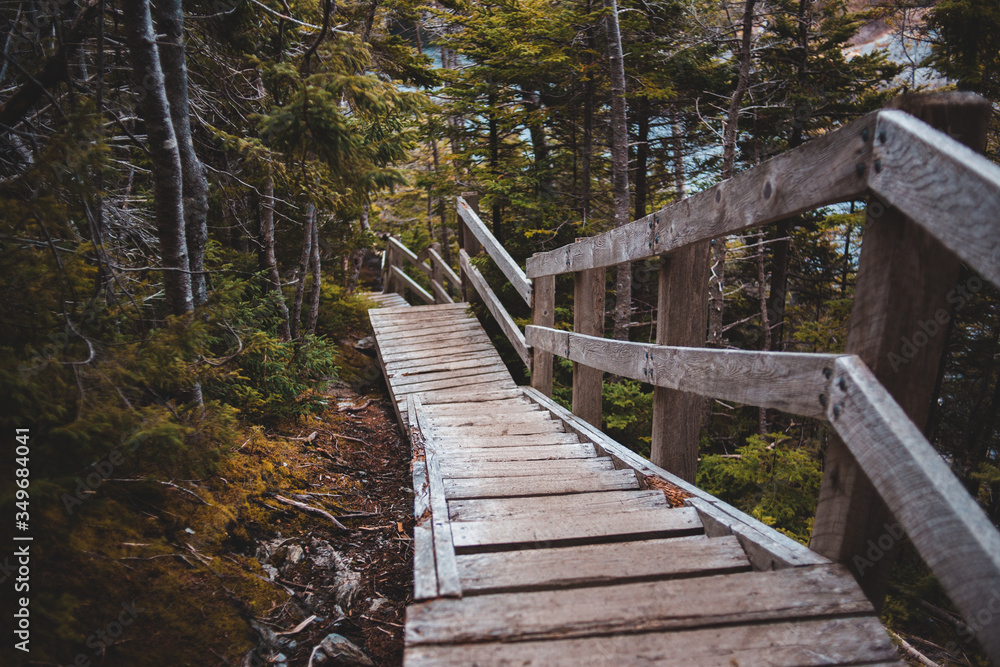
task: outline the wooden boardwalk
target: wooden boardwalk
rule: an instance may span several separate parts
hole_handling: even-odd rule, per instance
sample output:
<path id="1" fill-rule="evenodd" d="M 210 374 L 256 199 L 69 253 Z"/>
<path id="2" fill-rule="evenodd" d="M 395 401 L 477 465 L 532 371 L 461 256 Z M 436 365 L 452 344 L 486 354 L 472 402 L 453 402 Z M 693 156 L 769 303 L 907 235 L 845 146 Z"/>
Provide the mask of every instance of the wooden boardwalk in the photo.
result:
<path id="1" fill-rule="evenodd" d="M 405 662 L 406 666 L 568 665 L 868 665 L 901 663 L 872 607 L 849 572 L 629 452 L 532 389 L 517 387 L 477 320 L 460 304 L 385 307 L 369 311 L 380 361 L 397 414 L 412 443 L 415 499 L 415 603 L 407 610 Z"/>

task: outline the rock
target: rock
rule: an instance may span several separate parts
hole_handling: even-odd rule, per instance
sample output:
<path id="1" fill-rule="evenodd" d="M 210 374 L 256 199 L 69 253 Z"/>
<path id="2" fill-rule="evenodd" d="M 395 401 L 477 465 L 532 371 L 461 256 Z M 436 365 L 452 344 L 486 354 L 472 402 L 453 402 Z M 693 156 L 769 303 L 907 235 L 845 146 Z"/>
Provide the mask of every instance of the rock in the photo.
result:
<path id="1" fill-rule="evenodd" d="M 331 633 L 314 649 L 314 664 L 320 664 L 374 667 L 373 663 L 363 650 L 342 635 Z"/>
<path id="2" fill-rule="evenodd" d="M 372 601 L 368 611 L 368 613 L 373 613 L 389 602 L 385 597 L 378 597 Z"/>
<path id="3" fill-rule="evenodd" d="M 278 653 L 277 655 L 273 656 L 269 661 L 277 667 L 288 667 L 287 659 L 288 660 L 286 655 L 282 653 Z"/>
<path id="4" fill-rule="evenodd" d="M 332 591 L 332 596 L 336 603 L 346 609 L 350 608 L 352 602 L 360 590 L 362 583 L 362 574 L 349 568 L 349 560 L 338 553 L 333 552 L 335 576 Z"/>
<path id="5" fill-rule="evenodd" d="M 302 560 L 304 553 L 302 547 L 296 544 L 292 544 L 287 549 L 285 557 L 285 567 L 291 567 L 297 564 Z"/>
<path id="6" fill-rule="evenodd" d="M 268 577 L 268 579 L 273 581 L 277 576 L 279 572 L 278 569 L 273 566 L 265 563 L 262 567 L 266 573 Z"/>

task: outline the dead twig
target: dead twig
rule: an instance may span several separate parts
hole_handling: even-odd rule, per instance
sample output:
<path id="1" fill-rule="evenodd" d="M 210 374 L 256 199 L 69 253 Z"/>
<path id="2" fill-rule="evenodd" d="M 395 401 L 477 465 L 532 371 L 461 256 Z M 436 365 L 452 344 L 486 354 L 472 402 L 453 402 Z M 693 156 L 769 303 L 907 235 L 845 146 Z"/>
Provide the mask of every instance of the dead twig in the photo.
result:
<path id="1" fill-rule="evenodd" d="M 371 405 L 374 401 L 374 399 L 369 399 L 359 406 L 345 406 L 338 409 L 338 412 L 347 412 L 351 413 L 358 412 L 362 411 Z"/>
<path id="2" fill-rule="evenodd" d="M 305 511 L 314 513 L 324 517 L 334 524 L 334 526 L 343 531 L 349 531 L 349 529 L 341 523 L 330 513 L 320 508 L 312 506 L 293 500 L 280 495 L 274 494 L 272 497 L 279 502 L 288 505 L 292 506 Z"/>
<path id="3" fill-rule="evenodd" d="M 194 492 L 190 490 L 168 481 L 155 480 L 139 478 L 132 479 L 130 478 L 110 478 L 105 481 L 124 483 L 138 483 L 143 482 L 161 484 L 188 494 L 194 498 L 199 502 L 207 506 L 211 506 L 211 504 L 203 499 Z"/>

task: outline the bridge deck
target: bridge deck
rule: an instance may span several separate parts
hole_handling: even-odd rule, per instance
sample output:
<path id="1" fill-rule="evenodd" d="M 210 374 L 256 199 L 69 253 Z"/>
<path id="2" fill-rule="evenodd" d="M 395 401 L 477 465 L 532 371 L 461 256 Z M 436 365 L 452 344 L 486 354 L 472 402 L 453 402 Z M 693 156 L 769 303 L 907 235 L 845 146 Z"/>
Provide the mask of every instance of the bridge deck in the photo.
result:
<path id="1" fill-rule="evenodd" d="M 695 506 L 671 506 L 672 495 L 643 481 L 645 476 L 610 457 L 516 385 L 478 322 L 465 313 L 466 304 L 382 308 L 369 311 L 381 363 L 401 424 L 413 432 L 415 507 L 415 600 L 407 611 L 405 662 L 406 666 L 667 664 L 704 665 L 861 665 L 901 664 L 869 602 L 846 569 L 817 557 L 798 567 L 755 572 L 746 534 L 706 529 L 708 518 Z"/>

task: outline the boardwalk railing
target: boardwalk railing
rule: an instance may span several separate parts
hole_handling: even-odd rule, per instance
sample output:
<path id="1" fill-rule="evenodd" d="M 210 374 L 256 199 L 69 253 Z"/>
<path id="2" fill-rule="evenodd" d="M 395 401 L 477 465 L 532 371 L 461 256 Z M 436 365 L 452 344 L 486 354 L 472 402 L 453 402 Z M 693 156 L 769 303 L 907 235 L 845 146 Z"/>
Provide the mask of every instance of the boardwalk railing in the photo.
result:
<path id="1" fill-rule="evenodd" d="M 904 359 L 899 346 L 929 321 L 946 322 L 950 314 L 949 296 L 963 261 L 994 285 L 1000 286 L 1000 168 L 976 153 L 984 147 L 989 105 L 975 95 L 910 96 L 735 177 L 620 228 L 530 257 L 522 273 L 478 218 L 473 206 L 459 198 L 462 285 L 467 299 L 476 290 L 532 372 L 533 391 L 551 394 L 551 354 L 574 361 L 573 410 L 577 424 L 596 441 L 601 417 L 601 373 L 607 372 L 655 385 L 653 462 L 696 460 L 699 413 L 664 416 L 668 392 L 734 401 L 827 420 L 836 434 L 829 445 L 811 547 L 820 554 L 848 566 L 877 605 L 883 595 L 892 556 L 872 559 L 870 546 L 896 542 L 895 522 L 902 526 L 994 662 L 1000 664 L 1000 615 L 990 605 L 1000 594 L 1000 534 L 922 433 L 946 337 L 927 335 L 925 344 Z M 863 241 L 846 353 L 839 355 L 710 349 L 675 345 L 658 333 L 656 345 L 604 340 L 604 269 L 624 262 L 661 258 L 658 330 L 678 329 L 677 314 L 686 312 L 690 321 L 679 324 L 705 337 L 705 309 L 663 307 L 668 303 L 704 302 L 707 285 L 670 267 L 710 239 L 775 222 L 811 209 L 870 196 L 869 221 Z M 477 252 L 480 242 L 532 309 L 532 323 L 522 335 L 469 258 Z M 574 332 L 553 329 L 554 275 L 574 273 Z M 690 481 L 694 470 L 664 468 Z"/>

